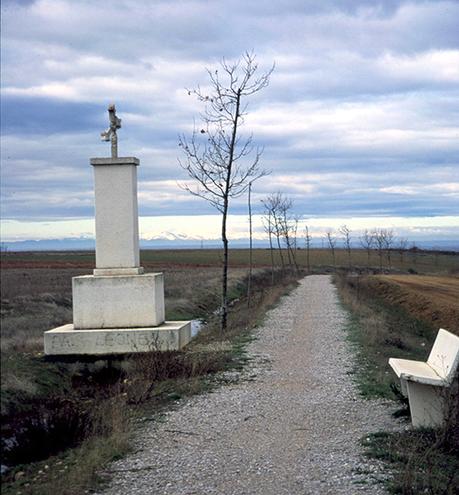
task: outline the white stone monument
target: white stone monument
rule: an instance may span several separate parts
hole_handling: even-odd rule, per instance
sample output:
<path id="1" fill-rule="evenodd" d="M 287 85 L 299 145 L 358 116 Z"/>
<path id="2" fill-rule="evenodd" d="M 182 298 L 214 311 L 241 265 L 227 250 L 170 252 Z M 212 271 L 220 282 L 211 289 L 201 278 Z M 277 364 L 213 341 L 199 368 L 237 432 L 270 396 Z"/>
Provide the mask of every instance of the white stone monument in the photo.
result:
<path id="1" fill-rule="evenodd" d="M 191 339 L 191 321 L 166 322 L 164 304 L 164 282 L 162 273 L 145 273 L 140 264 L 139 249 L 137 190 L 137 168 L 139 160 L 133 157 L 118 158 L 117 153 L 117 131 L 121 126 L 121 120 L 116 116 L 115 105 L 109 106 L 110 128 L 101 134 L 103 140 L 111 142 L 112 158 L 93 158 L 90 162 L 94 169 L 95 185 L 96 267 L 91 275 L 72 278 L 73 306 L 73 323 L 45 332 L 44 337 L 45 355 L 72 355 L 77 354 L 98 355 L 181 349 Z"/>

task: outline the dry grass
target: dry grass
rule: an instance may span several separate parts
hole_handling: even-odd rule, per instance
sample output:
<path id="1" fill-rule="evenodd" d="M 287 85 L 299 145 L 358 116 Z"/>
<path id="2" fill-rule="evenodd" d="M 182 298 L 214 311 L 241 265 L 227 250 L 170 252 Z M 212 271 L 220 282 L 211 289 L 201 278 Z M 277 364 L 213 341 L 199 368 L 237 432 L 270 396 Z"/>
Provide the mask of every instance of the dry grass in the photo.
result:
<path id="1" fill-rule="evenodd" d="M 363 395 L 381 397 L 396 398 L 393 388 L 398 383 L 388 364 L 388 359 L 392 357 L 425 360 L 436 336 L 438 330 L 419 319 L 411 317 L 404 309 L 397 306 L 392 306 L 377 298 L 368 288 L 368 276 L 351 276 L 343 273 L 335 277 L 342 303 L 352 312 L 348 325 L 349 337 L 354 344 L 359 358 L 359 365 L 355 372 Z"/>
<path id="2" fill-rule="evenodd" d="M 3 352 L 12 351 L 16 352 L 39 353 L 43 348 L 43 332 L 72 321 L 72 302 L 71 281 L 72 277 L 88 273 L 86 269 L 65 268 L 60 265 L 53 268 L 8 268 L 2 270 L 1 348 Z M 217 267 L 189 267 L 171 267 L 164 270 L 165 281 L 166 315 L 168 319 L 185 319 L 201 317 L 218 307 L 220 300 L 219 290 L 221 275 L 221 270 Z M 234 287 L 246 274 L 246 269 L 231 269 L 228 283 Z"/>

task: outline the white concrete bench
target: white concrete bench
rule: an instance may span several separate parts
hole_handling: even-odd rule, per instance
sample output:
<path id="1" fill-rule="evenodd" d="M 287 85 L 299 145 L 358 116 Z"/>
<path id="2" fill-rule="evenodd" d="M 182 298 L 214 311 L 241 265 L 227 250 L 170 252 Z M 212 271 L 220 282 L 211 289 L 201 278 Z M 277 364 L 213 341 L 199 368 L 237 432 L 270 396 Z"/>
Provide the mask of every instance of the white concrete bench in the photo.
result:
<path id="1" fill-rule="evenodd" d="M 413 427 L 436 427 L 442 425 L 445 418 L 448 394 L 455 378 L 459 362 L 459 337 L 443 329 L 440 329 L 428 358 L 427 362 L 393 358 L 389 358 L 389 364 L 400 379 L 402 393 L 408 397 Z"/>

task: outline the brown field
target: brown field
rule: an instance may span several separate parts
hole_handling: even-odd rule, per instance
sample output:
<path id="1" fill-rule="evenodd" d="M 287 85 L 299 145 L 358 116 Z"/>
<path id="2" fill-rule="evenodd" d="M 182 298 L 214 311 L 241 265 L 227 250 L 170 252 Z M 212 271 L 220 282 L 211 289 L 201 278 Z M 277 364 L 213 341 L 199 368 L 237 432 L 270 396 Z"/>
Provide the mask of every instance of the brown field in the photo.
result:
<path id="1" fill-rule="evenodd" d="M 74 252 L 14 252 L 2 253 L 1 265 L 2 269 L 17 268 L 67 268 L 91 270 L 95 264 L 94 252 L 86 251 Z M 170 249 L 166 250 L 140 250 L 141 265 L 150 270 L 164 270 L 168 268 L 186 267 L 197 268 L 222 266 L 223 252 L 219 249 Z M 459 253 L 420 251 L 399 253 L 395 251 L 391 253 L 390 262 L 385 255 L 382 260 L 382 267 L 384 271 L 398 271 L 405 272 L 409 270 L 419 273 L 451 274 L 459 271 Z M 372 251 L 369 259 L 365 250 L 353 249 L 351 253 L 351 267 L 379 270 L 381 260 L 376 252 Z M 311 249 L 310 254 L 311 267 L 318 270 L 333 269 L 333 258 L 329 249 Z M 230 249 L 229 258 L 230 266 L 236 268 L 247 267 L 249 260 L 249 249 Z M 258 267 L 268 267 L 272 264 L 269 249 L 253 249 L 253 264 Z M 336 267 L 349 267 L 348 253 L 342 249 L 336 249 Z M 305 268 L 307 264 L 307 253 L 305 248 L 299 248 L 296 253 L 298 265 Z M 274 256 L 276 265 L 280 265 L 280 258 L 277 249 Z M 284 259 L 288 258 L 284 249 Z"/>
<path id="2" fill-rule="evenodd" d="M 436 328 L 444 328 L 459 335 L 459 277 L 455 276 L 402 275 L 380 275 L 369 277 L 368 282 L 369 288 L 387 301 L 394 304 L 401 306 L 414 316 L 422 319 Z"/>

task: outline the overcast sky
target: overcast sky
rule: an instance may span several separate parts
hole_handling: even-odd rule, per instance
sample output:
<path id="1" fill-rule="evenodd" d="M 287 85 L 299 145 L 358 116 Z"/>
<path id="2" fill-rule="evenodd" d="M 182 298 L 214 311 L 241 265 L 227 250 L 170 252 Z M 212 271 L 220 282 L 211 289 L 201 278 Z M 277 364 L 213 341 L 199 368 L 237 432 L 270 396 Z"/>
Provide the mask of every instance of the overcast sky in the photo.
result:
<path id="1" fill-rule="evenodd" d="M 261 165 L 273 173 L 254 185 L 255 210 L 264 196 L 278 189 L 294 199 L 296 214 L 332 225 L 334 221 L 365 224 L 387 226 L 384 217 L 395 218 L 434 237 L 459 237 L 459 1 L 334 0 L 236 1 L 45 0 L 29 1 L 2 0 L 2 211 L 4 238 L 55 237 L 64 233 L 60 227 L 72 219 L 74 236 L 90 234 L 93 211 L 93 182 L 89 158 L 109 155 L 109 144 L 101 142 L 98 134 L 107 127 L 107 105 L 114 101 L 124 125 L 119 132 L 119 155 L 139 157 L 139 210 L 142 217 L 167 217 L 170 230 L 203 236 L 210 223 L 185 222 L 184 215 L 213 215 L 211 206 L 180 189 L 176 182 L 187 178 L 179 166 L 178 133 L 190 133 L 201 106 L 185 89 L 207 84 L 206 68 L 215 68 L 223 56 L 232 61 L 248 50 L 254 50 L 262 69 L 277 64 L 269 86 L 249 102 L 249 116 L 240 132 L 253 133 L 255 142 L 265 147 Z M 232 214 L 246 214 L 246 197 L 232 203 Z M 153 222 L 144 236 L 157 235 Z"/>

